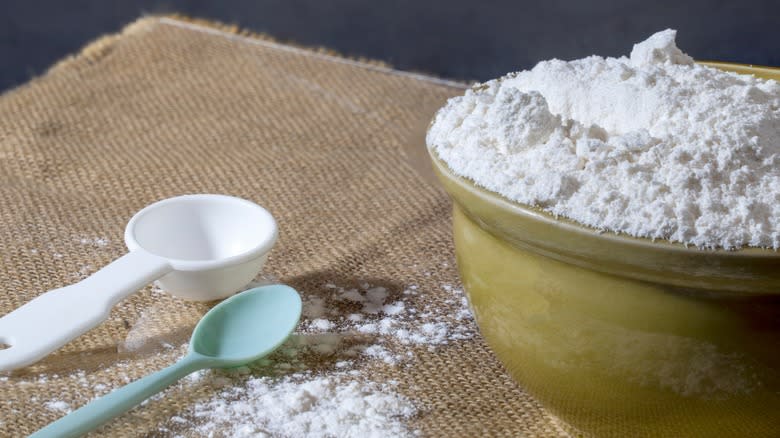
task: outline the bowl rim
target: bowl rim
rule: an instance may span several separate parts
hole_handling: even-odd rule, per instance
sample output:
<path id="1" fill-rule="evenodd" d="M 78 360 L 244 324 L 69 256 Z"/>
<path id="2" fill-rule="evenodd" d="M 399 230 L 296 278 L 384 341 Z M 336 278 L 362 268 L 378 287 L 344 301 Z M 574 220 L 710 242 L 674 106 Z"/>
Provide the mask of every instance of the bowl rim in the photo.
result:
<path id="1" fill-rule="evenodd" d="M 710 60 L 696 60 L 695 63 L 731 72 L 737 73 L 754 75 L 757 73 L 770 76 L 777 76 L 776 81 L 780 79 L 780 67 L 748 64 L 724 61 Z"/>
<path id="2" fill-rule="evenodd" d="M 456 205 L 467 217 L 494 236 L 522 249 L 529 250 L 590 269 L 641 280 L 699 289 L 724 290 L 739 292 L 759 292 L 780 293 L 780 251 L 769 248 L 745 247 L 738 249 L 704 249 L 665 239 L 653 239 L 600 230 L 561 216 L 556 216 L 537 207 L 521 204 L 479 186 L 473 180 L 455 174 L 437 154 L 434 147 L 425 145 L 438 178 Z M 708 62 L 703 64 L 719 68 L 750 72 L 759 70 L 749 65 Z M 780 79 L 780 68 L 760 67 L 769 70 Z M 532 230 L 546 234 L 549 241 L 532 234 Z"/>

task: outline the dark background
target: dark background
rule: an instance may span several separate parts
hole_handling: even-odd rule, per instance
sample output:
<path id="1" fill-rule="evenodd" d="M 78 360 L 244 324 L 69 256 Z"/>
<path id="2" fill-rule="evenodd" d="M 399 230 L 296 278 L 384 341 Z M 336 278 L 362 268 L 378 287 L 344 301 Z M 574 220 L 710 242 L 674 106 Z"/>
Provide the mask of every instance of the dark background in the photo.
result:
<path id="1" fill-rule="evenodd" d="M 117 31 L 140 15 L 177 12 L 191 16 L 222 21 L 303 45 L 325 46 L 347 55 L 381 59 L 399 68 L 426 72 L 450 78 L 486 80 L 507 72 L 531 67 L 539 60 L 551 58 L 571 59 L 593 54 L 614 56 L 629 53 L 632 45 L 655 31 L 669 27 L 678 29 L 678 44 L 696 59 L 714 60 L 780 66 L 780 0 L 723 1 L 685 0 L 564 1 L 558 0 L 519 1 L 405 0 L 149 0 L 131 1 L 109 0 L 0 0 L 0 91 L 21 84 L 67 54 L 72 53 L 97 36 Z"/>

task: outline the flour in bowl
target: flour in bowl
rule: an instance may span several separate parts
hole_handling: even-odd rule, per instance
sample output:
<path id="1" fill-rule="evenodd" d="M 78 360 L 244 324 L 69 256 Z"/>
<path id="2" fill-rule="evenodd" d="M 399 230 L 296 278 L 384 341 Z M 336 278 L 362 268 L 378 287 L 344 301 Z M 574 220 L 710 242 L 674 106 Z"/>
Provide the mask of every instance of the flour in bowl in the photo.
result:
<path id="1" fill-rule="evenodd" d="M 532 70 L 514 73 L 473 87 L 462 96 L 452 98 L 436 115 L 427 137 L 428 144 L 453 172 L 513 201 L 534 206 L 595 228 L 655 239 L 664 239 L 702 247 L 734 249 L 746 246 L 780 248 L 780 83 L 736 74 L 696 64 L 675 45 L 676 31 L 666 29 L 635 45 L 629 57 L 605 58 L 594 56 L 568 62 L 555 59 L 538 63 Z"/>

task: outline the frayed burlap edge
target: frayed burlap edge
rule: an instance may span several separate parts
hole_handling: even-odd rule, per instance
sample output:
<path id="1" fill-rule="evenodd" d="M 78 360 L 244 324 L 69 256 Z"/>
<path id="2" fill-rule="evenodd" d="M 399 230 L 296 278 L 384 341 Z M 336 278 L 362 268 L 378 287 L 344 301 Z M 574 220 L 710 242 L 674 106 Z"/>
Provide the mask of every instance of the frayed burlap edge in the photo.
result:
<path id="1" fill-rule="evenodd" d="M 129 24 L 117 33 L 109 34 L 99 37 L 86 45 L 77 53 L 69 55 L 57 62 L 48 69 L 47 73 L 73 67 L 85 60 L 88 65 L 99 62 L 102 58 L 110 54 L 114 47 L 125 36 L 142 33 L 159 24 L 177 24 L 188 25 L 261 42 L 292 48 L 317 56 L 323 56 L 342 61 L 347 61 L 359 66 L 418 77 L 458 88 L 467 88 L 473 85 L 476 81 L 443 78 L 423 71 L 415 70 L 397 70 L 390 64 L 384 61 L 360 56 L 349 56 L 327 47 L 302 45 L 292 41 L 279 39 L 264 33 L 253 31 L 242 27 L 236 24 L 230 24 L 178 14 L 167 14 L 165 15 L 150 15 L 144 16 Z"/>

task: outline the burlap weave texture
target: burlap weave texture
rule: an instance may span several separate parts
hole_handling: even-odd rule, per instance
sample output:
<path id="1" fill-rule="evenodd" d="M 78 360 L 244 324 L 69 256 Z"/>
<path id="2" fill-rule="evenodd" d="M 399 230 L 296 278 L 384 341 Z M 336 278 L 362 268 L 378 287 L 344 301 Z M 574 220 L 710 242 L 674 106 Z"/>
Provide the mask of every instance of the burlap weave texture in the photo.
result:
<path id="1" fill-rule="evenodd" d="M 347 284 L 369 281 L 396 292 L 413 283 L 427 293 L 417 298 L 433 305 L 444 298 L 441 285 L 458 283 L 450 234 L 450 203 L 426 173 L 422 132 L 436 109 L 449 97 L 463 92 L 460 85 L 288 46 L 181 20 L 152 17 L 135 22 L 119 35 L 103 38 L 29 84 L 5 94 L 0 101 L 0 313 L 4 314 L 49 289 L 72 283 L 124 253 L 122 230 L 133 213 L 153 201 L 184 193 L 225 193 L 253 200 L 269 209 L 279 222 L 281 237 L 266 266 L 266 275 L 314 294 L 326 283 Z M 182 353 L 178 348 L 123 351 L 121 347 L 140 318 L 151 320 L 149 336 L 184 342 L 210 304 L 186 302 L 146 288 L 124 300 L 104 323 L 40 363 L 0 380 L 0 428 L 3 436 L 25 436 L 62 415 L 46 403 L 58 399 L 76 408 L 94 396 L 99 385 L 115 387 L 170 364 Z M 421 409 L 410 425 L 427 436 L 562 436 L 559 424 L 510 379 L 479 337 L 430 350 L 420 348 L 411 367 L 377 367 L 372 378 L 399 380 L 399 389 Z M 107 436 L 198 436 L 169 420 L 209 393 L 193 386 L 176 390 L 117 419 L 95 432 Z"/>

